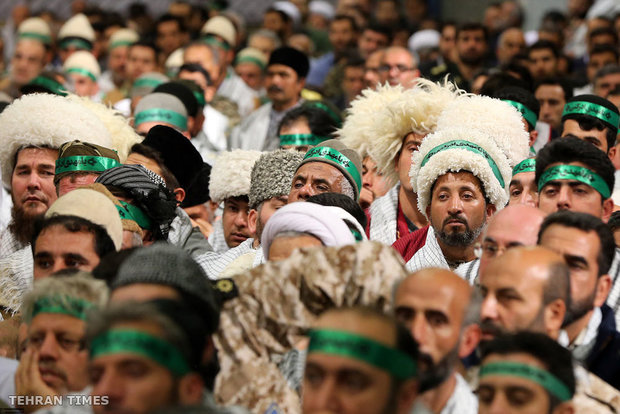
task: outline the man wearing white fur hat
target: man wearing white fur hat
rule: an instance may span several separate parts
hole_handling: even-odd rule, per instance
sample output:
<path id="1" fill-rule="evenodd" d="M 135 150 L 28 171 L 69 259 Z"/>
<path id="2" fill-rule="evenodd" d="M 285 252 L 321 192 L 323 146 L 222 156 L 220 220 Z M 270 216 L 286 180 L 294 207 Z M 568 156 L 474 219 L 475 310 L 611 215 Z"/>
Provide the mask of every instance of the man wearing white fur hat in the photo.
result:
<path id="1" fill-rule="evenodd" d="M 431 225 L 397 241 L 394 246 L 407 261 L 407 270 L 414 271 L 429 267 L 449 268 L 465 279 L 477 273 L 477 262 L 474 247 L 481 237 L 487 221 L 496 211 L 502 209 L 508 201 L 507 188 L 511 175 L 508 159 L 489 136 L 474 130 L 452 128 L 436 132 L 428 136 L 413 157 L 410 173 L 412 187 L 418 195 L 418 207 L 429 220 Z"/>
<path id="2" fill-rule="evenodd" d="M 28 283 L 32 277 L 32 253 L 29 246 L 33 233 L 35 219 L 44 214 L 57 197 L 54 182 L 55 162 L 58 156 L 58 148 L 65 142 L 87 137 L 91 143 L 109 148 L 112 147 L 108 130 L 95 114 L 67 98 L 48 94 L 30 94 L 16 100 L 0 114 L 0 140 L 3 144 L 0 148 L 0 162 L 4 187 L 10 190 L 13 204 L 12 219 L 7 230 L 0 235 L 0 261 L 1 277 L 16 277 Z"/>
<path id="3" fill-rule="evenodd" d="M 215 252 L 223 252 L 238 245 L 253 236 L 248 227 L 249 196 L 251 181 L 251 172 L 254 165 L 262 153 L 257 151 L 235 150 L 228 152 L 221 153 L 216 160 L 211 172 L 209 186 L 209 190 L 212 200 L 217 203 L 223 203 L 224 207 L 222 218 L 215 226 L 214 231 L 208 239 Z"/>
<path id="4" fill-rule="evenodd" d="M 441 111 L 462 92 L 450 84 L 440 85 L 421 78 L 413 89 L 406 90 L 401 86 L 380 86 L 377 91 L 365 90 L 362 96 L 354 101 L 340 133 L 343 142 L 363 154 L 368 154 L 377 164 L 377 170 L 393 185 L 386 195 L 375 200 L 369 210 L 370 219 L 368 229 L 369 239 L 389 245 L 427 224 L 426 217 L 417 209 L 417 195 L 413 190 L 408 176 L 411 165 L 411 155 L 420 145 L 424 137 L 435 130 L 436 123 Z"/>
<path id="5" fill-rule="evenodd" d="M 97 60 L 92 53 L 85 51 L 77 51 L 66 59 L 62 69 L 70 80 L 70 91 L 81 97 L 87 97 L 97 102 L 101 101 L 101 94 L 99 94 L 99 89 L 98 80 L 101 74 L 101 69 Z"/>

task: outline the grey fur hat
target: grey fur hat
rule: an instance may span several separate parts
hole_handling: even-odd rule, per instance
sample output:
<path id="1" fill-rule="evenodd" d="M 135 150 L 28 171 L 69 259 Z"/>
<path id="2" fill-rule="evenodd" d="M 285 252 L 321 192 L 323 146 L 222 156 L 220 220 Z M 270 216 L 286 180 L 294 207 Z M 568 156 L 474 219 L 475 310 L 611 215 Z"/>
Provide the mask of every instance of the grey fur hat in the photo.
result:
<path id="1" fill-rule="evenodd" d="M 297 151 L 281 150 L 278 150 L 261 155 L 253 166 L 251 174 L 251 182 L 249 196 L 249 207 L 253 209 L 257 208 L 260 203 L 271 198 L 289 194 L 294 174 L 304 157 L 303 153 Z"/>

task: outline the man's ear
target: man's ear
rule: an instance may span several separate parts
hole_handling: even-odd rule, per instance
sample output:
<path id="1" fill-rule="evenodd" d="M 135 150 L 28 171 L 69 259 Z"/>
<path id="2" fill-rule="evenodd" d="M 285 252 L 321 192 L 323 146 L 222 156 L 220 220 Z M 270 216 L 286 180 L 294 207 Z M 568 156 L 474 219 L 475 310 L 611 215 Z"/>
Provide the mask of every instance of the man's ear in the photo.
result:
<path id="1" fill-rule="evenodd" d="M 606 301 L 610 291 L 612 282 L 611 281 L 611 277 L 607 274 L 598 277 L 595 293 L 594 307 L 599 307 L 603 305 Z"/>
<path id="2" fill-rule="evenodd" d="M 486 211 L 487 219 L 494 215 L 497 210 L 496 206 L 493 204 L 489 203 L 486 207 Z"/>
<path id="3" fill-rule="evenodd" d="M 255 209 L 250 209 L 248 213 L 248 230 L 249 230 L 251 234 L 256 234 L 256 230 L 257 228 L 256 226 L 258 218 L 258 211 Z"/>
<path id="4" fill-rule="evenodd" d="M 196 405 L 201 403 L 203 398 L 203 389 L 205 385 L 201 376 L 197 373 L 190 373 L 180 378 L 178 385 L 178 392 L 179 402 L 183 405 Z"/>
<path id="5" fill-rule="evenodd" d="M 572 400 L 570 401 L 564 402 L 556 406 L 552 412 L 552 414 L 575 414 L 576 412 Z"/>
<path id="6" fill-rule="evenodd" d="M 561 299 L 557 299 L 544 306 L 544 320 L 545 328 L 549 337 L 556 338 L 562 326 L 564 319 L 566 311 L 566 306 L 565 302 Z"/>
<path id="7" fill-rule="evenodd" d="M 602 214 L 601 219 L 604 223 L 608 222 L 614 210 L 614 202 L 612 198 L 609 198 L 603 201 L 602 210 Z"/>
<path id="8" fill-rule="evenodd" d="M 397 409 L 395 414 L 406 414 L 410 413 L 415 400 L 418 395 L 418 384 L 417 380 L 410 379 L 404 382 L 400 387 L 398 391 L 396 402 Z"/>
<path id="9" fill-rule="evenodd" d="M 481 335 L 481 330 L 479 324 L 470 324 L 463 329 L 461 336 L 461 342 L 459 346 L 458 353 L 459 358 L 464 358 L 469 355 L 475 350 L 478 345 L 480 341 Z"/>
<path id="10" fill-rule="evenodd" d="M 179 204 L 183 201 L 186 196 L 185 190 L 184 189 L 179 187 L 180 188 L 175 188 L 173 192 L 175 196 L 175 198 L 178 204 Z"/>
<path id="11" fill-rule="evenodd" d="M 529 132 L 529 146 L 532 147 L 536 141 L 538 136 L 538 131 L 534 129 L 531 129 L 533 130 Z"/>
<path id="12" fill-rule="evenodd" d="M 613 162 L 614 159 L 616 155 L 617 150 L 616 146 L 612 146 L 608 151 L 608 155 L 609 159 Z"/>

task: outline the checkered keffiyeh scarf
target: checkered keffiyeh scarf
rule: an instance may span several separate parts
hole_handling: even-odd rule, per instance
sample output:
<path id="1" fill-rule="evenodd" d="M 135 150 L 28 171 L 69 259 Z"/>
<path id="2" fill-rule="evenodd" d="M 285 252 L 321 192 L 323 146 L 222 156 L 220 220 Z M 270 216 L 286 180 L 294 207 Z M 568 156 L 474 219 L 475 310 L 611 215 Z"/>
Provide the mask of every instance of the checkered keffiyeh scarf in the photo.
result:
<path id="1" fill-rule="evenodd" d="M 173 193 L 167 188 L 163 178 L 140 165 L 123 165 L 108 170 L 104 172 L 97 178 L 96 182 L 108 186 L 119 188 L 127 193 L 134 200 L 131 202 L 139 207 L 157 224 L 158 228 L 154 229 L 157 239 L 167 239 L 171 224 L 176 215 L 175 211 L 177 203 Z"/>

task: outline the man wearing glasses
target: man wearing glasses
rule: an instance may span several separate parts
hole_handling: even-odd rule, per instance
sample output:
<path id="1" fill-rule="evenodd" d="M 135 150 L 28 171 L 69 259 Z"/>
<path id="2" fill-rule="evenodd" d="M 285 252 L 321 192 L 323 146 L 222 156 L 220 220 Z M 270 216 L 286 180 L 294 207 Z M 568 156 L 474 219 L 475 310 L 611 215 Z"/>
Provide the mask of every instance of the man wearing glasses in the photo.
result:
<path id="1" fill-rule="evenodd" d="M 402 47 L 391 47 L 386 49 L 382 59 L 381 64 L 378 69 L 381 84 L 387 82 L 392 86 L 399 84 L 407 89 L 414 86 L 420 74 L 417 65 L 417 61 L 410 51 Z"/>

